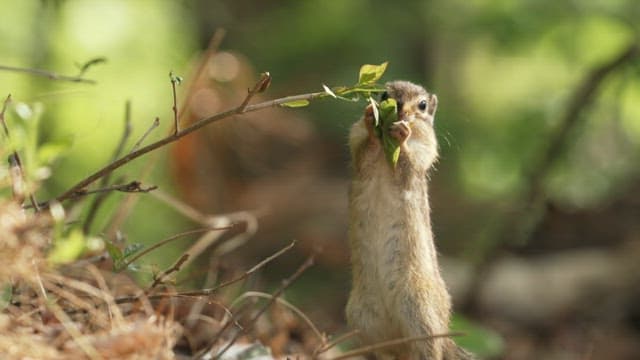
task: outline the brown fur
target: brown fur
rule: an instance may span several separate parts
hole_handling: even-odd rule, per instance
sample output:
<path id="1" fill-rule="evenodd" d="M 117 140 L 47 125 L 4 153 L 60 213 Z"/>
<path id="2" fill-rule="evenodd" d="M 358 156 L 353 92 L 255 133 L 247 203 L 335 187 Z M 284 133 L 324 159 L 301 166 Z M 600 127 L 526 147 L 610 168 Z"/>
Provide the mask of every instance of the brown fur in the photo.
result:
<path id="1" fill-rule="evenodd" d="M 450 319 L 451 301 L 440 273 L 431 229 L 428 193 L 428 172 L 438 155 L 433 123 L 438 98 L 417 85 L 402 80 L 386 84 L 388 95 L 399 103 L 399 121 L 392 126 L 390 132 L 401 144 L 401 153 L 396 169 L 392 168 L 384 156 L 380 141 L 374 134 L 372 109 L 368 106 L 363 117 L 351 127 L 350 140 L 353 168 L 353 175 L 349 203 L 350 208 L 349 235 L 353 276 L 352 290 L 346 310 L 349 324 L 360 331 L 363 342 L 369 344 L 397 338 L 447 333 Z M 450 338 L 441 338 L 410 343 L 376 353 L 378 358 L 428 359 L 452 359 L 465 358 Z M 420 101 L 426 101 L 427 107 L 423 111 L 419 107 Z"/>

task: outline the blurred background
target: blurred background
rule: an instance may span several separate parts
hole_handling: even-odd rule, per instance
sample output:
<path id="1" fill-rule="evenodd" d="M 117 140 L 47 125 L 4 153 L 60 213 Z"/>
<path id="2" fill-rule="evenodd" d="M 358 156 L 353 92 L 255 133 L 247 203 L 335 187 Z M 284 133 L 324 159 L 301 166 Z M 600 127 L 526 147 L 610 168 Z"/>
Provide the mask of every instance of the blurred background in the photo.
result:
<path id="1" fill-rule="evenodd" d="M 239 104 L 262 71 L 270 71 L 273 85 L 254 102 L 356 83 L 359 66 L 390 61 L 383 80 L 404 79 L 423 84 L 440 98 L 436 122 L 441 158 L 432 174 L 431 193 L 434 229 L 445 275 L 456 305 L 454 325 L 471 334 L 459 342 L 489 359 L 633 359 L 640 356 L 640 178 L 640 64 L 637 44 L 640 3 L 632 0 L 576 2 L 567 0 L 507 1 L 319 1 L 133 1 L 27 0 L 4 2 L 0 34 L 0 65 L 40 69 L 73 76 L 91 59 L 102 59 L 81 75 L 96 84 L 59 81 L 0 69 L 0 96 L 11 94 L 14 101 L 43 105 L 37 131 L 44 171 L 37 197 L 40 201 L 55 196 L 110 161 L 125 128 L 125 105 L 129 100 L 132 129 L 125 150 L 131 149 L 158 116 L 161 125 L 145 139 L 145 144 L 167 135 L 173 123 L 170 71 L 185 78 L 177 89 L 182 126 Z M 318 262 L 285 295 L 329 335 L 347 332 L 343 314 L 350 284 L 346 239 L 349 162 L 346 142 L 349 126 L 360 117 L 366 104 L 323 99 L 299 109 L 277 108 L 223 120 L 118 170 L 113 178 L 160 186 L 156 194 L 112 194 L 84 232 L 91 237 L 149 245 L 199 225 L 194 213 L 207 217 L 225 214 L 244 225 L 213 240 L 190 235 L 143 258 L 139 279 L 147 282 L 151 273 L 175 263 L 178 253 L 196 243 L 210 245 L 178 277 L 178 287 L 203 288 L 209 269 L 246 269 L 295 239 L 296 249 L 260 273 L 249 286 L 268 290 L 292 272 L 303 257 L 318 251 Z M 91 202 L 87 200 L 66 211 L 88 213 Z"/>

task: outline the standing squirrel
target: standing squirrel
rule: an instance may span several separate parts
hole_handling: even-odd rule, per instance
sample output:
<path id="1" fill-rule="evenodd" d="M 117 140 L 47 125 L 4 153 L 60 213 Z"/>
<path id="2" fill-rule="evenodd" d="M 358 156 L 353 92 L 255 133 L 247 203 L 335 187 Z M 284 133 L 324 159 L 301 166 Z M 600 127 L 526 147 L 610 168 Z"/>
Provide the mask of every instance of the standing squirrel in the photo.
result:
<path id="1" fill-rule="evenodd" d="M 372 105 L 367 106 L 363 117 L 352 126 L 349 137 L 353 174 L 349 198 L 349 236 L 353 277 L 352 289 L 346 309 L 347 319 L 351 327 L 360 331 L 361 340 L 368 344 L 406 337 L 445 334 L 449 332 L 451 300 L 440 272 L 432 234 L 428 193 L 428 172 L 438 156 L 437 142 L 433 126 L 437 103 L 436 94 L 430 94 L 421 86 L 405 81 L 388 82 L 380 100 L 392 98 L 397 102 L 398 120 L 389 129 L 390 135 L 400 143 L 400 154 L 395 170 L 385 157 L 382 144 L 375 132 Z M 414 359 L 418 360 L 473 359 L 471 355 L 460 348 L 447 336 L 423 341 L 416 341 L 381 350 L 375 354 L 378 359 Z"/>

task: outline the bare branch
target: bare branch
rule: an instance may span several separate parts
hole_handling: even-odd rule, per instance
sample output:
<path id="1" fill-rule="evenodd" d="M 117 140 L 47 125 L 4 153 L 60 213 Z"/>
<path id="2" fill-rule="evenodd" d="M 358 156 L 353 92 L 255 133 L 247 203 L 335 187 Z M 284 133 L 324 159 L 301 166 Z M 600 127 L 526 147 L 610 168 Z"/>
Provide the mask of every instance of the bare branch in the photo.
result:
<path id="1" fill-rule="evenodd" d="M 141 185 L 143 185 L 138 181 L 132 181 L 125 184 L 112 185 L 92 190 L 80 190 L 71 196 L 70 199 L 74 199 L 85 196 L 93 194 L 108 193 L 108 192 L 117 191 L 131 193 L 137 192 L 138 193 L 146 193 L 157 189 L 157 186 L 153 185 L 144 189 Z"/>
<path id="2" fill-rule="evenodd" d="M 183 115 L 187 110 L 196 88 L 197 81 L 206 76 L 206 68 L 212 57 L 217 51 L 224 38 L 225 33 L 224 29 L 218 28 L 214 32 L 210 40 L 209 45 L 202 57 L 199 60 L 195 72 L 191 73 L 189 84 L 185 92 L 184 98 L 180 107 L 178 114 L 178 119 L 182 119 Z M 137 201 L 137 197 L 133 196 L 126 196 L 125 198 L 114 212 L 109 224 L 105 230 L 106 234 L 113 234 L 120 226 Z M 156 156 L 146 163 L 140 176 L 143 179 L 147 177 L 160 157 Z"/>
<path id="3" fill-rule="evenodd" d="M 60 202 L 71 198 L 75 192 L 84 188 L 101 178 L 133 160 L 143 155 L 175 141 L 205 126 L 217 121 L 233 116 L 277 106 L 291 102 L 301 100 L 310 100 L 326 96 L 325 91 L 285 97 L 252 105 L 248 105 L 243 108 L 242 105 L 237 107 L 205 118 L 200 120 L 188 127 L 144 147 L 132 152 L 109 164 L 76 184 L 62 194 L 54 199 Z M 264 83 L 262 78 L 259 83 Z M 48 201 L 43 205 L 48 205 Z"/>
<path id="4" fill-rule="evenodd" d="M 173 104 L 172 108 L 174 116 L 174 135 L 178 133 L 179 131 L 179 120 L 177 104 L 176 85 L 176 84 L 180 84 L 182 82 L 182 78 L 178 76 L 175 76 L 171 71 L 169 75 L 172 89 L 173 100 Z"/>
<path id="5" fill-rule="evenodd" d="M 254 86 L 254 87 L 248 90 L 248 93 L 244 100 L 238 109 L 238 112 L 241 113 L 245 110 L 253 96 L 254 96 L 258 93 L 264 92 L 269 86 L 272 80 L 271 76 L 269 72 L 265 72 L 261 74 L 260 79 Z"/>
<path id="6" fill-rule="evenodd" d="M 53 72 L 45 70 L 40 69 L 26 68 L 14 67 L 10 66 L 0 65 L 0 71 L 4 70 L 5 71 L 17 72 L 26 73 L 38 76 L 47 78 L 53 80 L 67 81 L 71 82 L 84 83 L 94 84 L 97 82 L 95 80 L 87 79 L 77 76 L 71 76 L 63 75 Z"/>

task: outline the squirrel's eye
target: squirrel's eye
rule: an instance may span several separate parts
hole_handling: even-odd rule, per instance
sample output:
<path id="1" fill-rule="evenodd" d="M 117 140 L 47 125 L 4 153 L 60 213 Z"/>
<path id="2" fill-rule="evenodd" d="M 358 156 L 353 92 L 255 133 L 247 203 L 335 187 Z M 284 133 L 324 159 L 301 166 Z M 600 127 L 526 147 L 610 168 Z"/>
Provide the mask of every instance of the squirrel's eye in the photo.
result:
<path id="1" fill-rule="evenodd" d="M 383 101 L 387 100 L 389 97 L 389 95 L 387 91 L 386 91 L 382 93 L 380 97 L 380 100 Z"/>
<path id="2" fill-rule="evenodd" d="M 421 111 L 425 111 L 427 108 L 427 101 L 425 100 L 421 100 L 418 105 L 418 107 Z"/>

